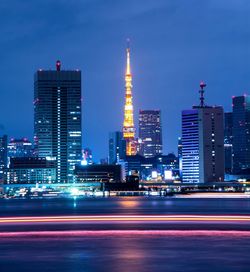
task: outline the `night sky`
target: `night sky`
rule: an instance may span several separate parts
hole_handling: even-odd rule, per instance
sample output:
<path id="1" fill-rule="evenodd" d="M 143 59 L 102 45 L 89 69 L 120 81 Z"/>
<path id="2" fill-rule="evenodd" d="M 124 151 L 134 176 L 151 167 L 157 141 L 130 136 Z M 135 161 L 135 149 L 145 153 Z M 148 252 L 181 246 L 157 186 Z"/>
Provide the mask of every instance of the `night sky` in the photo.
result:
<path id="1" fill-rule="evenodd" d="M 133 79 L 133 91 L 136 126 L 138 122 L 138 109 L 162 109 L 164 152 L 177 151 L 177 138 L 180 134 L 181 118 L 181 110 L 198 103 L 198 92 L 200 79 L 207 83 L 205 96 L 207 104 L 223 105 L 226 111 L 231 110 L 231 96 L 250 92 L 250 0 L 110 0 L 0 0 L 0 49 L 0 134 L 7 134 L 11 137 L 33 137 L 33 75 L 38 68 L 54 69 L 56 60 L 61 59 L 63 69 L 82 69 L 83 83 L 83 147 L 91 148 L 96 161 L 108 155 L 108 132 L 121 129 L 123 118 L 125 57 L 126 38 L 131 40 L 131 60 Z"/>

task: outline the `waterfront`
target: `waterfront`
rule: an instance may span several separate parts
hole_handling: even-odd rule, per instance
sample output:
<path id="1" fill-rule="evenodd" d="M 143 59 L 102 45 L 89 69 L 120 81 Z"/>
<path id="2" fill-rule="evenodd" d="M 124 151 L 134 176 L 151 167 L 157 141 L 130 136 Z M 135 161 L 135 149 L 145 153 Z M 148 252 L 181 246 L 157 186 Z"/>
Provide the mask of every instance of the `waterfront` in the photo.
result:
<path id="1" fill-rule="evenodd" d="M 250 211 L 250 198 L 207 199 L 203 198 L 145 197 L 113 197 L 108 198 L 54 199 L 1 199 L 0 219 L 7 218 L 48 218 L 60 217 L 64 218 L 79 217 L 110 218 L 114 217 L 137 218 L 143 217 L 150 218 L 158 217 L 157 221 L 147 222 L 128 221 L 124 222 L 115 221 L 109 222 L 92 222 L 85 224 L 77 222 L 51 222 L 0 224 L 0 271 L 38 271 L 69 271 L 73 272 L 84 271 L 212 271 L 249 271 L 250 263 L 249 255 L 250 243 L 249 221 L 245 222 L 238 221 L 234 222 L 229 221 L 214 222 L 214 218 L 221 218 L 243 217 L 249 219 Z M 203 222 L 188 221 L 176 222 L 163 222 L 158 218 L 173 217 L 185 217 L 191 216 L 196 217 L 213 218 Z"/>

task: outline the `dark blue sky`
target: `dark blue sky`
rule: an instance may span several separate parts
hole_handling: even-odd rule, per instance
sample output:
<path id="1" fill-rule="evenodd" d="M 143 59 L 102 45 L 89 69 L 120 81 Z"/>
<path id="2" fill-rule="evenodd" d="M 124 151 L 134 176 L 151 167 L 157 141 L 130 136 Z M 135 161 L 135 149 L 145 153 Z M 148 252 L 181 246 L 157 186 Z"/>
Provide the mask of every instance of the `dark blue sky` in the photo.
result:
<path id="1" fill-rule="evenodd" d="M 181 110 L 187 108 L 198 102 L 198 87 L 201 79 L 207 82 L 206 103 L 223 105 L 227 111 L 231 109 L 231 96 L 249 92 L 250 82 L 250 0 L 96 0 L 0 0 L 0 6 L 0 83 L 0 134 L 6 133 L 11 137 L 33 136 L 33 74 L 38 68 L 53 69 L 57 58 L 61 60 L 64 69 L 81 69 L 83 77 L 83 143 L 92 149 L 95 160 L 108 155 L 108 132 L 121 128 L 123 116 L 125 56 L 126 37 L 131 37 L 131 47 L 135 123 L 138 123 L 138 109 L 162 109 L 164 152 L 176 151 L 177 138 L 180 134 Z"/>

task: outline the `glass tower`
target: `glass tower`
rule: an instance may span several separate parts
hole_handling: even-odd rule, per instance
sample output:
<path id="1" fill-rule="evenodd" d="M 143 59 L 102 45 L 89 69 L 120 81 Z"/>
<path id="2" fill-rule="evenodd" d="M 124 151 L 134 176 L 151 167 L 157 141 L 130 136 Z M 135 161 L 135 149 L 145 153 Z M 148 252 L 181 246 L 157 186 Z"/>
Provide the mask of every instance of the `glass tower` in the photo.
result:
<path id="1" fill-rule="evenodd" d="M 190 110 L 184 110 L 182 113 L 182 178 L 184 182 L 199 182 L 199 134 L 198 113 L 198 109 L 192 109 Z"/>
<path id="2" fill-rule="evenodd" d="M 162 135 L 161 118 L 161 114 L 160 110 L 140 110 L 139 115 L 139 138 L 141 142 L 140 147 L 140 154 L 144 156 L 145 157 L 153 157 L 157 155 L 162 154 Z"/>
<path id="3" fill-rule="evenodd" d="M 61 65 L 60 61 L 57 61 L 56 66 L 56 70 L 39 70 L 35 73 L 34 82 L 34 137 L 36 153 L 39 157 L 47 157 L 47 159 L 56 160 L 57 183 L 75 182 L 74 173 L 75 165 L 80 163 L 81 159 L 82 136 L 81 133 L 81 72 L 78 70 L 71 71 L 67 70 L 61 70 Z"/>
<path id="4" fill-rule="evenodd" d="M 207 85 L 203 82 L 201 82 L 199 91 L 200 95 L 200 106 L 195 106 L 189 110 L 184 110 L 182 113 L 182 178 L 183 182 L 201 183 L 223 181 L 224 179 L 224 111 L 222 107 L 216 106 L 207 106 L 204 102 L 204 89 Z"/>
<path id="5" fill-rule="evenodd" d="M 233 162 L 233 172 L 236 174 L 242 170 L 250 168 L 250 96 L 248 95 L 233 97 L 233 151 L 234 155 Z"/>
<path id="6" fill-rule="evenodd" d="M 126 142 L 123 138 L 123 133 L 119 131 L 117 131 L 109 133 L 109 164 L 114 164 L 118 163 L 120 159 L 125 159 L 126 153 Z"/>
<path id="7" fill-rule="evenodd" d="M 218 106 L 212 107 L 205 106 L 203 107 L 198 106 L 193 108 L 192 110 L 186 110 L 182 112 L 182 177 L 184 182 L 197 182 L 201 183 L 223 181 L 224 179 L 224 132 L 223 128 L 224 116 L 223 108 Z"/>

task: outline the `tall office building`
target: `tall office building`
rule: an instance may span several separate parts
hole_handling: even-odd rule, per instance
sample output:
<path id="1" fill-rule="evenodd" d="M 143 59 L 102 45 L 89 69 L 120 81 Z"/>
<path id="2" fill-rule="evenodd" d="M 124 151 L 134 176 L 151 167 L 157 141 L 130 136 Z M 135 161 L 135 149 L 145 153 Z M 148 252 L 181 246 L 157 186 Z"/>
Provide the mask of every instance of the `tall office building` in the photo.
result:
<path id="1" fill-rule="evenodd" d="M 233 151 L 234 155 L 233 164 L 233 172 L 236 174 L 244 169 L 250 169 L 250 96 L 248 95 L 233 97 L 232 101 L 233 107 Z"/>
<path id="2" fill-rule="evenodd" d="M 56 70 L 40 70 L 35 73 L 34 84 L 34 112 L 35 116 L 34 121 L 34 138 L 38 156 L 50 158 L 56 160 L 57 178 L 57 182 L 75 182 L 74 173 L 75 165 L 80 163 L 81 159 L 82 136 L 81 133 L 81 73 L 78 69 L 73 71 L 67 70 L 61 70 L 61 65 L 60 61 L 56 61 Z"/>
<path id="3" fill-rule="evenodd" d="M 191 109 L 182 111 L 182 178 L 183 182 L 188 182 L 201 183 L 223 181 L 224 179 L 224 140 L 223 119 L 224 117 L 223 108 L 218 106 L 211 107 L 204 104 L 204 89 L 205 85 L 202 81 L 199 87 L 201 87 L 200 94 L 200 106 L 195 106 Z"/>
<path id="4" fill-rule="evenodd" d="M 109 164 L 116 164 L 121 159 L 125 159 L 126 153 L 126 142 L 123 138 L 123 133 L 119 131 L 114 131 L 116 132 L 111 132 L 109 135 Z"/>
<path id="5" fill-rule="evenodd" d="M 161 118 L 161 114 L 160 110 L 140 110 L 139 113 L 139 138 L 141 142 L 140 145 L 140 154 L 145 157 L 153 157 L 157 155 L 162 154 L 162 133 Z"/>
<path id="6" fill-rule="evenodd" d="M 0 179 L 3 179 L 4 175 L 4 168 L 8 167 L 7 166 L 7 143 L 8 139 L 7 135 L 4 135 L 0 137 Z"/>
<path id="7" fill-rule="evenodd" d="M 233 116 L 232 112 L 225 112 L 224 115 L 224 141 L 225 159 L 225 173 L 227 174 L 231 174 L 233 169 Z"/>
<path id="8" fill-rule="evenodd" d="M 131 156 L 131 155 L 135 155 L 137 152 L 137 144 L 135 138 L 135 130 L 133 112 L 132 90 L 132 77 L 130 65 L 130 48 L 128 44 L 126 52 L 127 54 L 127 61 L 125 77 L 125 104 L 124 111 L 123 132 L 123 137 L 126 141 L 126 155 Z"/>

